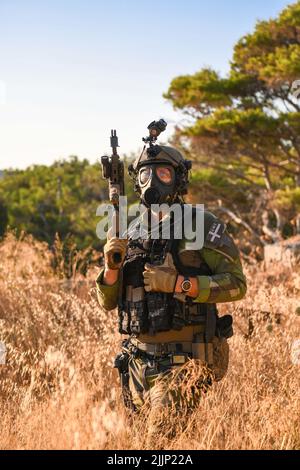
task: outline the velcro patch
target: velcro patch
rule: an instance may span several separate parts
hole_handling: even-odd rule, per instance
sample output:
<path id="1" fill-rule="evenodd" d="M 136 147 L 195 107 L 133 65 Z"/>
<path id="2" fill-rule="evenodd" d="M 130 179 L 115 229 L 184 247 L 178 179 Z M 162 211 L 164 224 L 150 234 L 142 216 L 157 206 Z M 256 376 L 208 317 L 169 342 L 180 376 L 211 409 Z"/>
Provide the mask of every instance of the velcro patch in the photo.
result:
<path id="1" fill-rule="evenodd" d="M 211 225 L 205 241 L 212 245 L 217 247 L 223 244 L 222 242 L 223 238 L 223 235 L 226 229 L 226 225 L 218 220 Z"/>
<path id="2" fill-rule="evenodd" d="M 229 261 L 233 261 L 239 257 L 238 251 L 231 236 L 230 236 L 226 230 L 226 224 L 217 219 L 212 223 L 206 236 L 204 246 L 211 249 L 222 253 Z"/>

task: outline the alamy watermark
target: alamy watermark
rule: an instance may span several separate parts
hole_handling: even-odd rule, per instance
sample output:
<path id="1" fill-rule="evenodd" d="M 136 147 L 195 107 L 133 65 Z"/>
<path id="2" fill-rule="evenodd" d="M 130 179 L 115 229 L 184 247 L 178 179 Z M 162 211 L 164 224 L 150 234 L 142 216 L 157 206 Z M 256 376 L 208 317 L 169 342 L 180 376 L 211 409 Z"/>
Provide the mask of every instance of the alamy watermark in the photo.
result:
<path id="1" fill-rule="evenodd" d="M 7 352 L 6 347 L 4 343 L 0 341 L 0 365 L 5 365 L 6 363 L 6 354 Z"/>
<path id="2" fill-rule="evenodd" d="M 135 239 L 139 238 L 146 239 L 150 237 L 152 239 L 158 239 L 161 237 L 166 240 L 173 238 L 187 240 L 186 249 L 191 250 L 197 250 L 202 248 L 204 244 L 204 204 L 198 204 L 194 207 L 190 204 L 183 205 L 176 203 L 172 205 L 162 204 L 152 204 L 150 210 L 142 204 L 138 203 L 128 207 L 127 196 L 120 196 L 119 203 L 118 217 L 116 217 L 116 212 L 114 206 L 109 203 L 98 206 L 96 213 L 97 216 L 102 217 L 101 221 L 97 224 L 96 233 L 98 238 L 105 241 L 109 230 L 109 238 L 116 237 L 125 239 L 129 237 Z M 216 239 L 222 237 L 217 228 L 213 235 Z M 129 218 L 133 220 L 128 224 Z"/>

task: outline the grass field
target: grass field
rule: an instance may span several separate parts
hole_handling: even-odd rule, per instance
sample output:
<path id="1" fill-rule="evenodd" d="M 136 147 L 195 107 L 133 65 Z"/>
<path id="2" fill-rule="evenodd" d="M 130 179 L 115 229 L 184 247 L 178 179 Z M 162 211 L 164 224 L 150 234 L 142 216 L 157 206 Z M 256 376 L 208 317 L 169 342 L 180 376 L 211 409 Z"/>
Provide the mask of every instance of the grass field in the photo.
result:
<path id="1" fill-rule="evenodd" d="M 51 255 L 45 246 L 28 238 L 18 241 L 11 234 L 0 246 L 0 339 L 7 347 L 6 365 L 0 365 L 0 449 L 147 449 L 146 433 L 148 417 L 146 413 L 131 423 L 122 405 L 118 375 L 112 366 L 121 338 L 117 331 L 116 313 L 104 313 L 98 308 L 94 285 L 97 270 L 93 267 L 86 278 L 60 279 L 51 270 Z M 249 286 L 246 298 L 239 303 L 222 305 L 221 313 L 230 312 L 234 315 L 235 335 L 230 341 L 230 366 L 226 378 L 207 393 L 198 409 L 187 418 L 184 426 L 179 427 L 177 418 L 170 414 L 168 425 L 178 430 L 170 440 L 163 435 L 156 442 L 157 448 L 174 449 L 300 449 L 300 351 L 292 350 L 300 336 L 300 271 L 275 267 L 268 273 L 260 266 L 246 268 Z"/>

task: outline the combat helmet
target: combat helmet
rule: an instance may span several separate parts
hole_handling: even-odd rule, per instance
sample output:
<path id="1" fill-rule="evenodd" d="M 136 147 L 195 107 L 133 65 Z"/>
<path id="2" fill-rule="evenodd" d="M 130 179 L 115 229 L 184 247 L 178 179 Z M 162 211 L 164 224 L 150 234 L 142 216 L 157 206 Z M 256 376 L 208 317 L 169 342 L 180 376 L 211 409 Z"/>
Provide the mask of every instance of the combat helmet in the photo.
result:
<path id="1" fill-rule="evenodd" d="M 152 203 L 159 202 L 175 202 L 173 201 L 183 198 L 181 197 L 187 193 L 187 188 L 189 181 L 188 176 L 192 165 L 190 161 L 186 160 L 178 150 L 170 146 L 158 145 L 154 144 L 159 134 L 164 130 L 167 125 L 164 120 L 154 121 L 148 126 L 150 136 L 142 140 L 149 146 L 145 145 L 141 154 L 128 169 L 130 175 L 134 182 L 134 189 L 141 197 L 143 194 L 138 176 L 141 168 L 149 166 L 159 166 L 166 165 L 172 168 L 174 175 L 172 187 L 171 186 L 167 192 L 163 184 L 156 183 L 158 187 L 156 192 L 157 196 L 155 197 L 155 192 L 153 188 L 148 188 L 148 195 L 152 189 L 151 199 Z M 167 200 L 163 197 L 159 200 L 158 194 L 159 190 L 167 196 Z"/>

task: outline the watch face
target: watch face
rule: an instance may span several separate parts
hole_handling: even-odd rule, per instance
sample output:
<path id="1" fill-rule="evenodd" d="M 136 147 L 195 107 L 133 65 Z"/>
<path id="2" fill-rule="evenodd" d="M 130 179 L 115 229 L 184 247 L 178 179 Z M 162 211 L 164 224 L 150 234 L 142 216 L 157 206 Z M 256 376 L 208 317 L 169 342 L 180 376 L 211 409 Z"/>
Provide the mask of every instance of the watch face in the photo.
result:
<path id="1" fill-rule="evenodd" d="M 184 280 L 181 285 L 182 291 L 185 292 L 189 291 L 191 287 L 191 285 L 192 285 L 190 280 Z"/>

